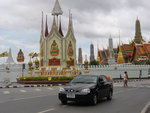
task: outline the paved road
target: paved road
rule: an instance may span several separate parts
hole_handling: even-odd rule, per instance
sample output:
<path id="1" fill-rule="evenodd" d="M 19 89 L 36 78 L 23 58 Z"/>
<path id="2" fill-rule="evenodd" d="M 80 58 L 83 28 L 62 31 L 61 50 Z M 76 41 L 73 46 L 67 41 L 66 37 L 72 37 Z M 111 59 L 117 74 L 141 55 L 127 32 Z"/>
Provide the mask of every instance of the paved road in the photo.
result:
<path id="1" fill-rule="evenodd" d="M 140 113 L 141 111 L 144 107 L 150 100 L 150 81 L 145 81 L 141 82 L 129 83 L 129 87 L 127 88 L 123 88 L 121 83 L 114 84 L 114 95 L 112 101 L 107 101 L 105 100 L 101 101 L 98 105 L 94 106 L 84 103 L 75 103 L 71 102 L 66 105 L 62 105 L 59 100 L 58 101 L 57 95 L 59 88 L 59 86 L 47 87 L 43 87 L 39 88 L 35 87 L 31 88 L 18 88 L 0 89 L 0 113 L 93 113 L 122 113 Z"/>

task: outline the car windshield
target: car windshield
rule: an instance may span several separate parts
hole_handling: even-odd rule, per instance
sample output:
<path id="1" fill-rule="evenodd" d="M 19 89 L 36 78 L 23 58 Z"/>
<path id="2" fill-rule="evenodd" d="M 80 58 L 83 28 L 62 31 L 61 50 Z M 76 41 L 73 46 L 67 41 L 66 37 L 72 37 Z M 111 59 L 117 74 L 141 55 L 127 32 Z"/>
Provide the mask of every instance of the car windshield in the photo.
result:
<path id="1" fill-rule="evenodd" d="M 97 81 L 97 77 L 95 76 L 90 76 L 86 75 L 88 76 L 78 76 L 74 78 L 71 82 L 72 83 L 96 83 Z"/>

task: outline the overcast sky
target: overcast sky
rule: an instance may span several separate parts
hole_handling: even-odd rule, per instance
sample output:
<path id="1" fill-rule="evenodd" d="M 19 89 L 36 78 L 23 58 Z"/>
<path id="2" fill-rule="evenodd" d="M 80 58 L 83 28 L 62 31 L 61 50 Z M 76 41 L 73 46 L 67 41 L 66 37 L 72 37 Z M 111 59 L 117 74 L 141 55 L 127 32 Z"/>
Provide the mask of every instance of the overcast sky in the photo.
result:
<path id="1" fill-rule="evenodd" d="M 108 44 L 108 39 L 110 36 L 110 34 L 113 39 L 114 45 L 115 48 L 117 46 L 119 39 L 119 30 L 122 43 L 127 43 L 134 38 L 135 30 L 135 22 L 138 16 L 141 23 L 142 33 L 145 40 L 150 40 L 150 20 L 149 22 L 150 15 L 149 11 L 150 9 L 150 5 L 149 0 L 59 0 L 61 7 L 63 11 L 62 20 L 62 25 L 64 34 L 65 34 L 68 26 L 68 11 L 70 8 L 73 15 L 73 21 L 75 34 L 77 42 L 77 51 L 80 46 L 83 51 L 83 58 L 86 54 L 89 55 L 89 47 L 92 42 L 95 47 L 95 56 L 97 56 L 97 44 L 100 49 L 107 48 Z M 43 10 L 44 15 L 48 14 L 48 24 L 50 30 L 53 17 L 51 16 L 51 12 L 54 6 L 55 0 L 0 0 L 0 53 L 7 51 L 12 48 L 13 57 L 16 63 L 16 57 L 19 49 L 22 49 L 25 55 L 26 63 L 29 59 L 28 54 L 31 52 L 39 52 L 39 44 L 41 25 L 41 13 Z M 0 63 L 5 62 L 6 58 L 1 58 Z"/>

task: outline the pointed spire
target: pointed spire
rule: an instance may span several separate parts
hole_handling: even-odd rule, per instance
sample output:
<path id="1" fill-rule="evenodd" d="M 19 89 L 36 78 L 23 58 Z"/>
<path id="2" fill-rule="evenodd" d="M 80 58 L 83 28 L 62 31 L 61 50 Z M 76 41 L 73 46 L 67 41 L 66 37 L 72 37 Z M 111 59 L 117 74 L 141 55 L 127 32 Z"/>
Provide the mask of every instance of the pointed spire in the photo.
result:
<path id="1" fill-rule="evenodd" d="M 69 20 L 68 29 L 67 36 L 71 31 L 74 35 L 73 25 L 72 20 L 72 15 L 69 9 Z"/>
<path id="2" fill-rule="evenodd" d="M 43 19 L 43 10 L 42 12 L 42 16 L 41 29 L 41 39 L 43 35 L 43 30 L 44 32 L 43 28 L 44 30 Z"/>
<path id="3" fill-rule="evenodd" d="M 59 30 L 58 29 L 56 24 L 56 20 L 54 15 L 53 19 L 52 28 L 51 27 L 51 32 L 55 29 Z"/>
<path id="4" fill-rule="evenodd" d="M 45 37 L 49 36 L 48 35 L 48 29 L 47 20 L 47 16 L 46 14 L 46 19 L 45 32 Z"/>
<path id="5" fill-rule="evenodd" d="M 61 39 L 62 37 L 62 33 L 61 35 L 56 24 L 56 20 L 54 15 L 53 20 L 52 26 L 50 31 L 50 35 L 54 33 L 55 32 Z"/>
<path id="6" fill-rule="evenodd" d="M 64 14 L 63 13 L 63 11 L 62 11 L 58 0 L 56 0 L 55 3 L 54 7 L 52 11 L 52 15 L 56 16 L 55 15 L 57 16 L 60 15 Z"/>
<path id="7" fill-rule="evenodd" d="M 9 51 L 9 55 L 6 62 L 8 64 L 15 64 L 15 63 L 12 56 L 11 49 L 10 47 Z"/>
<path id="8" fill-rule="evenodd" d="M 124 62 L 124 58 L 122 53 L 121 46 L 120 35 L 120 31 L 119 34 L 119 50 L 117 60 L 117 64 L 123 64 Z"/>
<path id="9" fill-rule="evenodd" d="M 142 36 L 140 22 L 138 18 L 137 18 L 135 26 L 135 33 L 134 42 L 138 44 L 143 44 L 141 43 L 145 42 Z"/>
<path id="10" fill-rule="evenodd" d="M 62 30 L 61 23 L 61 19 L 60 17 L 59 29 L 59 33 L 63 36 L 64 36 Z"/>
<path id="11" fill-rule="evenodd" d="M 119 47 L 121 45 L 120 34 L 120 30 L 119 33 Z"/>
<path id="12" fill-rule="evenodd" d="M 135 30 L 135 38 L 140 37 L 142 37 L 141 32 L 141 28 L 139 19 L 137 17 L 135 28 L 136 32 Z"/>

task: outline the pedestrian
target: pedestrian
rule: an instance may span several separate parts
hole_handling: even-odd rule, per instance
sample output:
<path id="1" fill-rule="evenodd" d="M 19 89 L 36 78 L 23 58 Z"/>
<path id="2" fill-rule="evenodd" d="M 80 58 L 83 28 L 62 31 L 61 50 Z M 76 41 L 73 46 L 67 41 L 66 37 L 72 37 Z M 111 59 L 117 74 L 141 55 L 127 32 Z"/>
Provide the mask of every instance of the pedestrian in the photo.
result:
<path id="1" fill-rule="evenodd" d="M 126 70 L 124 73 L 124 87 L 128 87 L 128 74 Z"/>

